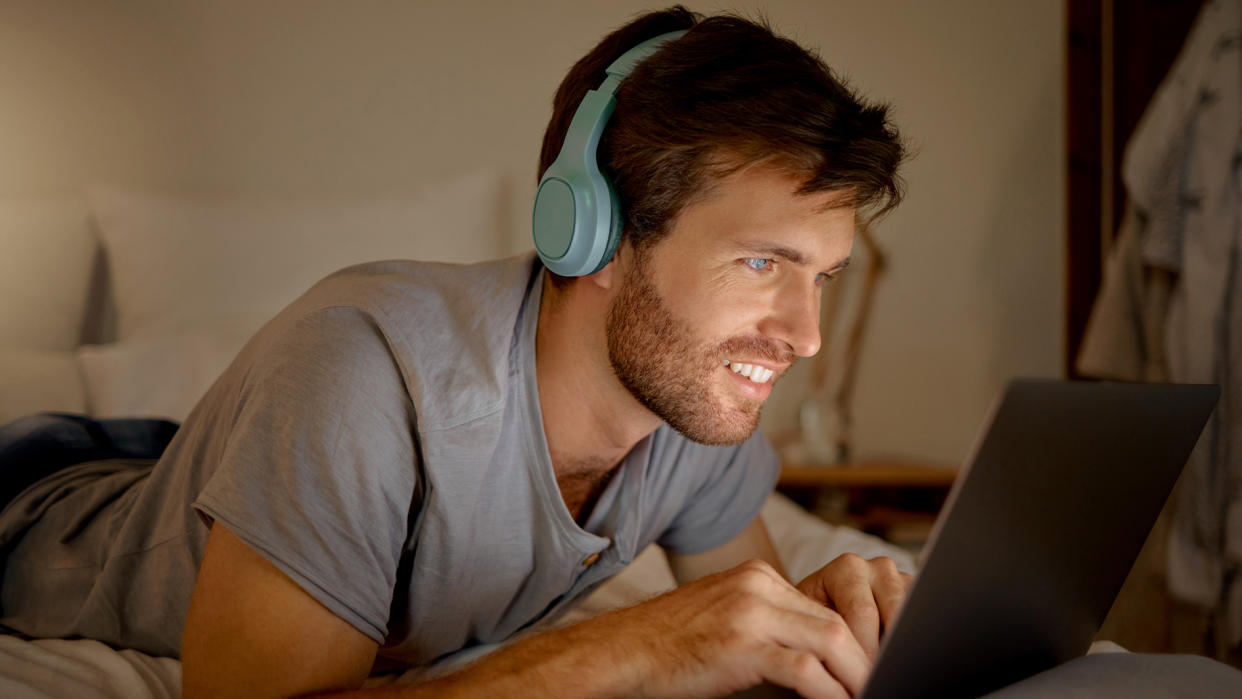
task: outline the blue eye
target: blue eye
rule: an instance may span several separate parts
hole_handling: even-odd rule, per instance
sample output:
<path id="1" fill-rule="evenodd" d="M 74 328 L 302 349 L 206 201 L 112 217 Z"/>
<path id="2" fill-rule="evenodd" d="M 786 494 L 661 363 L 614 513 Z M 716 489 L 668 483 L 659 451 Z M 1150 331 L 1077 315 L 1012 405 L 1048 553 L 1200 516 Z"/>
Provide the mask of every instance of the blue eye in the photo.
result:
<path id="1" fill-rule="evenodd" d="M 772 260 L 767 258 L 747 258 L 743 261 L 746 265 L 757 271 L 763 271 L 771 267 Z"/>

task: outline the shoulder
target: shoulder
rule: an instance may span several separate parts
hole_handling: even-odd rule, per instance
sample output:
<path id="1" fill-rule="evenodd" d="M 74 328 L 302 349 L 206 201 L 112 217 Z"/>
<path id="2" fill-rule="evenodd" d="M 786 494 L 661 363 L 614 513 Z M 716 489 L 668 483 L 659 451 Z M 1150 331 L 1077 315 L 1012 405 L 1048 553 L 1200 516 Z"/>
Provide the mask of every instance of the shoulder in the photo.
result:
<path id="1" fill-rule="evenodd" d="M 345 268 L 321 280 L 299 300 L 309 306 L 349 304 L 388 316 L 395 320 L 439 318 L 445 320 L 489 314 L 496 304 L 505 305 L 505 301 L 521 302 L 533 269 L 533 254 L 467 265 L 397 260 L 366 263 Z M 420 328 L 406 327 L 410 335 L 418 335 Z"/>
<path id="2" fill-rule="evenodd" d="M 397 374 L 390 348 L 378 325 L 370 314 L 356 306 L 342 304 L 324 306 L 279 316 L 264 327 L 246 346 L 239 357 L 245 371 L 243 386 L 252 390 L 259 386 L 270 387 L 274 384 L 289 384 L 286 388 L 301 392 L 314 387 L 359 389 L 372 382 L 368 377 L 377 377 L 376 381 L 393 378 Z"/>
<path id="3" fill-rule="evenodd" d="M 472 265 L 460 265 L 396 260 L 368 263 L 345 268 L 320 281 L 273 320 L 255 340 L 256 365 L 298 363 L 304 371 L 329 366 L 342 378 L 375 366 L 385 366 L 413 402 L 422 430 L 457 424 L 500 409 L 506 393 L 509 357 L 518 316 L 533 276 L 534 258 L 530 254 Z"/>

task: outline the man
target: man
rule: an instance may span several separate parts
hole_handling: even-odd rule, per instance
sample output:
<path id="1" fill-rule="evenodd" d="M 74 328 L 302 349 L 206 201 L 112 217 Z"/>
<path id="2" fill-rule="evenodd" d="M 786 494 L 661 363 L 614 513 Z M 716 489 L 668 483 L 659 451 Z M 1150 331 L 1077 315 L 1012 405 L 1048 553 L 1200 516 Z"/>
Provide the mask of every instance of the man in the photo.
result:
<path id="1" fill-rule="evenodd" d="M 185 695 L 287 696 L 357 688 L 375 668 L 432 663 L 479 644 L 500 642 L 555 616 L 618 570 L 649 542 L 662 543 L 681 587 L 665 596 L 566 628 L 530 636 L 432 683 L 382 691 L 411 695 L 716 696 L 768 680 L 810 696 L 845 697 L 861 689 L 884 629 L 898 612 L 908 581 L 889 560 L 842 557 L 795 586 L 785 579 L 757 511 L 776 480 L 777 459 L 756 428 L 762 403 L 794 359 L 817 352 L 820 289 L 848 264 L 856 217 L 896 205 L 902 147 L 882 108 L 864 105 L 811 54 L 755 24 L 733 17 L 700 18 L 679 7 L 642 16 L 606 38 L 574 67 L 557 92 L 539 171 L 553 164 L 577 106 L 618 56 L 653 36 L 685 30 L 638 64 L 621 83 L 597 159 L 616 189 L 623 231 L 620 246 L 601 268 L 576 279 L 553 275 L 530 257 L 466 267 L 388 261 L 346 269 L 317 284 L 258 333 L 190 415 L 153 470 L 108 460 L 69 467 L 31 486 L 7 511 L 0 532 L 13 543 L 4 574 L 2 623 L 32 636 L 82 635 L 183 659 Z"/>

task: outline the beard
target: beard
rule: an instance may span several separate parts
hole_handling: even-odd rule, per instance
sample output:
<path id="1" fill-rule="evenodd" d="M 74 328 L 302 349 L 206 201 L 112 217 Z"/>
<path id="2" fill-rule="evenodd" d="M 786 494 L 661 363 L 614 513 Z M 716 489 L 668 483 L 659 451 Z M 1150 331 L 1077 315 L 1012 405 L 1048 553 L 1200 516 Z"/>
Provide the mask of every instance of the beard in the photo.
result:
<path id="1" fill-rule="evenodd" d="M 763 337 L 734 337 L 715 344 L 697 342 L 688 324 L 674 316 L 651 282 L 645 252 L 637 251 L 635 261 L 621 289 L 609 309 L 606 325 L 607 344 L 610 362 L 618 379 L 641 404 L 685 437 L 700 444 L 719 446 L 740 444 L 750 437 L 758 425 L 762 402 L 739 396 L 733 401 L 725 401 L 715 386 L 715 375 L 730 357 L 764 358 L 783 364 L 793 361 L 793 354 Z"/>

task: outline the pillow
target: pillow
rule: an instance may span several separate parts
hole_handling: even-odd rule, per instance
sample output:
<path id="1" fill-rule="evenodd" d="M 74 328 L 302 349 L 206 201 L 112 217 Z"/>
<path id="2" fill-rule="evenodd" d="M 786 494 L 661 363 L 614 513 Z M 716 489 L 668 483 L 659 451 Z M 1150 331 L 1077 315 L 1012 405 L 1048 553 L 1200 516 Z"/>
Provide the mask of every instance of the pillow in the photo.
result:
<path id="1" fill-rule="evenodd" d="M 50 411 L 83 413 L 87 411 L 84 388 L 75 353 L 70 351 L 55 351 L 0 348 L 0 425 L 36 412 Z"/>
<path id="2" fill-rule="evenodd" d="M 88 199 L 109 259 L 117 317 L 117 340 L 123 341 L 192 329 L 207 319 L 238 312 L 259 313 L 269 318 L 321 278 L 347 265 L 382 259 L 405 258 L 452 262 L 473 262 L 497 256 L 505 242 L 501 178 L 496 174 L 480 173 L 443 182 L 402 199 L 349 203 L 303 203 L 192 199 L 95 188 Z"/>
<path id="3" fill-rule="evenodd" d="M 0 346 L 45 350 L 71 350 L 79 343 L 93 266 L 98 246 L 90 230 L 85 208 L 80 201 L 66 199 L 25 202 L 0 202 Z"/>
<path id="4" fill-rule="evenodd" d="M 136 417 L 160 417 L 182 422 L 262 323 L 264 318 L 256 316 L 235 316 L 225 321 L 220 320 L 198 329 L 174 335 L 107 344 L 83 346 L 79 351 L 87 401 L 92 415 L 99 418 Z"/>

